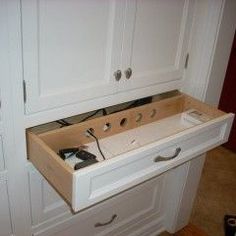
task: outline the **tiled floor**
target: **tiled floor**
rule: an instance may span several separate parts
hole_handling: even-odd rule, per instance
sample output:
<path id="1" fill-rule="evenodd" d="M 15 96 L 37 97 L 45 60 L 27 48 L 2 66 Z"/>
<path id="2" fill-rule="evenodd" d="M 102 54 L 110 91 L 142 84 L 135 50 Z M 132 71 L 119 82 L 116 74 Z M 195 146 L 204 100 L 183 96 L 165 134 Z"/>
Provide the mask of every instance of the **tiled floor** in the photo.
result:
<path id="1" fill-rule="evenodd" d="M 197 195 L 195 202 L 191 219 L 191 223 L 192 223 L 205 231 L 211 236 L 224 236 L 223 225 L 223 218 L 225 214 L 231 214 L 236 215 L 236 154 L 222 147 L 220 147 L 215 149 L 208 153 L 202 175 Z"/>

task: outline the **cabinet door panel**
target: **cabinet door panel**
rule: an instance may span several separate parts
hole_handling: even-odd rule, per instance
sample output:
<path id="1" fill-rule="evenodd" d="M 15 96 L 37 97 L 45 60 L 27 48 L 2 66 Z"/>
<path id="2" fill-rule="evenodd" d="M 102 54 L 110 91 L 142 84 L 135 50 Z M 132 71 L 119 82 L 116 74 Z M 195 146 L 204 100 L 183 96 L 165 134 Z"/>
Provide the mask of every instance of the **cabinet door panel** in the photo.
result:
<path id="1" fill-rule="evenodd" d="M 124 3 L 117 1 L 107 0 L 99 1 L 91 0 L 87 1 L 81 0 L 76 1 L 72 0 L 65 1 L 61 0 L 22 0 L 22 7 L 23 54 L 24 62 L 24 78 L 26 82 L 27 100 L 26 109 L 28 113 L 34 112 L 77 102 L 110 94 L 115 93 L 117 88 L 117 83 L 114 78 L 113 74 L 118 68 L 120 62 L 121 52 L 121 41 L 123 25 Z"/>
<path id="2" fill-rule="evenodd" d="M 188 37 L 191 24 L 192 11 L 193 1 L 183 0 L 174 1 L 172 0 L 148 0 L 146 1 L 139 0 L 128 2 L 127 9 L 127 17 L 124 36 L 124 44 L 122 58 L 122 69 L 125 70 L 130 67 L 133 73 L 130 79 L 124 78 L 120 84 L 120 89 L 123 90 L 149 86 L 153 84 L 164 83 L 182 79 L 183 72 L 186 55 Z"/>
<path id="3" fill-rule="evenodd" d="M 2 137 L 0 134 L 0 171 L 3 171 L 5 168 L 4 158 L 3 151 L 2 141 Z"/>
<path id="4" fill-rule="evenodd" d="M 31 202 L 32 220 L 32 225 L 35 226 L 39 225 L 53 218 L 55 219 L 64 215 L 68 214 L 70 211 L 68 207 L 58 194 L 55 191 L 41 175 L 35 170 L 30 170 L 29 173 L 30 195 Z"/>
<path id="5" fill-rule="evenodd" d="M 0 212 L 0 236 L 2 236 L 11 235 L 12 231 L 10 213 L 10 211 L 8 197 L 7 185 L 6 181 L 2 180 L 1 179 L 1 172 L 0 174 Z"/>

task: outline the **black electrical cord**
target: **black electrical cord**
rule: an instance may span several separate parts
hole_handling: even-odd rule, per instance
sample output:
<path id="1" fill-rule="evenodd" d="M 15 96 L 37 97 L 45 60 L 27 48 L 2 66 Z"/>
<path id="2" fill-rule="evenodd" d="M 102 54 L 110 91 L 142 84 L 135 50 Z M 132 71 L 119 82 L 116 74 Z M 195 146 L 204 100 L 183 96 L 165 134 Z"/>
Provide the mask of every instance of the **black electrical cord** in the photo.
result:
<path id="1" fill-rule="evenodd" d="M 100 153 L 104 160 L 106 160 L 106 159 L 101 149 L 98 138 L 88 129 L 87 131 L 89 135 L 90 135 L 95 139 L 97 146 L 98 149 Z"/>
<path id="2" fill-rule="evenodd" d="M 103 108 L 104 109 L 100 109 L 96 111 L 92 114 L 84 118 L 80 121 L 80 123 L 85 121 L 94 116 L 101 111 L 103 112 L 103 116 L 106 115 L 107 115 L 107 113 L 105 109 Z"/>
<path id="3" fill-rule="evenodd" d="M 62 126 L 60 128 L 67 126 L 73 125 L 72 124 L 63 119 L 55 121 Z"/>

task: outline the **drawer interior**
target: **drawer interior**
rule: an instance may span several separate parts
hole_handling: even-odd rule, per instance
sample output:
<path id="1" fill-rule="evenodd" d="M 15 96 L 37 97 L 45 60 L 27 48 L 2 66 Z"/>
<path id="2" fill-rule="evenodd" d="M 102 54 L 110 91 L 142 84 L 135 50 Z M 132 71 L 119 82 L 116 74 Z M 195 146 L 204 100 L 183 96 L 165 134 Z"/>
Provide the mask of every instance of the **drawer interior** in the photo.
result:
<path id="1" fill-rule="evenodd" d="M 225 113 L 184 94 L 180 94 L 155 101 L 155 100 L 148 104 L 96 118 L 83 122 L 65 127 L 39 133 L 32 129 L 27 130 L 28 150 L 28 157 L 35 166 L 64 197 L 67 201 L 71 202 L 73 189 L 72 190 L 73 173 L 80 171 L 73 168 L 78 158 L 70 158 L 66 161 L 62 160 L 58 154 L 60 149 L 76 147 L 86 145 L 87 150 L 97 156 L 97 165 L 104 160 L 99 152 L 95 138 L 88 134 L 88 129 L 99 141 L 100 147 L 106 159 L 113 158 L 121 154 L 140 147 L 166 137 L 173 135 L 182 131 L 212 120 L 218 117 L 225 115 Z"/>

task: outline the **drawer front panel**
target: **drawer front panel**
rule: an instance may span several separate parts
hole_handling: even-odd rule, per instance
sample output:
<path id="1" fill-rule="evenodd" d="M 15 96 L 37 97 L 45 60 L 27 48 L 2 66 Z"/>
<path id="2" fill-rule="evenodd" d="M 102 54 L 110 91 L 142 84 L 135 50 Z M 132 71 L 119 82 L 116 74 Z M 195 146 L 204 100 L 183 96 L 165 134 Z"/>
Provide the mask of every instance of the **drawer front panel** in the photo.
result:
<path id="1" fill-rule="evenodd" d="M 153 217 L 161 219 L 162 213 L 161 195 L 163 186 L 164 175 L 160 176 L 121 194 L 102 203 L 78 214 L 78 218 L 71 220 L 67 227 L 59 225 L 57 227 L 53 228 L 46 232 L 42 233 L 36 233 L 33 235 L 54 235 L 61 236 L 68 235 L 72 236 L 76 235 L 96 236 L 115 235 L 135 224 L 140 225 Z"/>
<path id="2" fill-rule="evenodd" d="M 0 171 L 3 171 L 5 168 L 4 157 L 3 152 L 2 137 L 1 135 L 0 137 Z"/>
<path id="3" fill-rule="evenodd" d="M 81 171 L 74 175 L 74 189 L 73 202 L 72 206 L 74 210 L 78 210 L 105 199 L 117 193 L 133 186 L 159 174 L 169 169 L 181 164 L 202 153 L 221 144 L 225 141 L 225 135 L 227 136 L 227 131 L 231 121 L 221 120 L 220 121 L 190 129 L 176 135 L 160 143 L 154 143 L 139 149 L 130 152 L 125 155 L 121 155 L 120 159 L 115 161 L 110 160 L 110 165 L 103 166 L 99 168 L 87 170 L 86 172 Z M 181 148 L 180 153 L 172 160 L 157 162 L 153 160 L 158 156 L 162 156 L 166 157 L 171 156 L 176 152 L 177 148 Z"/>

